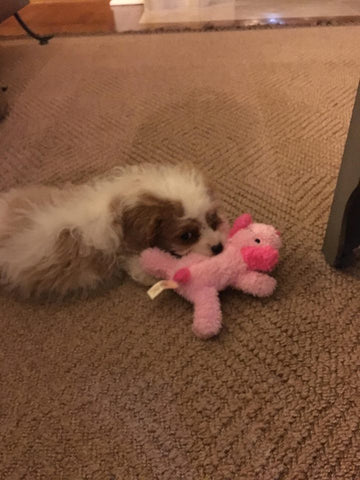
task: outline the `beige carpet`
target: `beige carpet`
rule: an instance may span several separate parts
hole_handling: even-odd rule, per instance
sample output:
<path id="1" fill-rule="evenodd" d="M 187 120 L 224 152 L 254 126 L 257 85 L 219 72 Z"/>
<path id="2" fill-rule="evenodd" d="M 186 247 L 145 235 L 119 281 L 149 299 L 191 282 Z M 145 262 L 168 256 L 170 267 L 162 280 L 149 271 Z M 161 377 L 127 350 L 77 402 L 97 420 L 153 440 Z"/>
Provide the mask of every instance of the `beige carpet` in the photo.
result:
<path id="1" fill-rule="evenodd" d="M 88 299 L 58 304 L 21 303 L 0 294 L 0 479 L 8 480 L 356 480 L 360 478 L 359 389 L 359 279 L 349 272 L 336 272 L 326 265 L 320 250 L 360 71 L 360 27 L 214 33 L 92 37 L 55 39 L 44 48 L 29 40 L 3 42 L 0 47 L 1 81 L 9 85 L 10 117 L 0 125 L 1 159 L 0 189 L 35 181 L 81 180 L 118 163 L 190 159 L 207 169 L 219 187 L 229 216 L 248 210 L 259 220 L 275 223 L 284 234 L 285 245 L 276 275 L 280 286 L 273 298 L 263 301 L 229 291 L 222 295 L 225 328 L 218 339 L 206 342 L 195 339 L 190 328 L 192 313 L 190 305 L 169 291 L 151 304 L 144 289 L 129 282 Z"/>

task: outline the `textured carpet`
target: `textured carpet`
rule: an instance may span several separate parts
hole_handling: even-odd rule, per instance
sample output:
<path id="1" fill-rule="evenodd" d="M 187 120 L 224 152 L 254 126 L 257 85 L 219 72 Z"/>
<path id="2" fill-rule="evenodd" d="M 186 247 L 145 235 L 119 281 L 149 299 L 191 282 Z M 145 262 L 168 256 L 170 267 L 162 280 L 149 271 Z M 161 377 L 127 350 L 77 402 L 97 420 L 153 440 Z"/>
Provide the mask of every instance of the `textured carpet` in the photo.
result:
<path id="1" fill-rule="evenodd" d="M 0 47 L 1 81 L 9 86 L 10 116 L 0 125 L 1 159 L 0 189 L 35 181 L 79 181 L 118 163 L 191 159 L 206 169 L 218 185 L 228 214 L 233 218 L 238 212 L 251 211 L 258 220 L 274 223 L 283 232 L 285 244 L 277 273 L 279 287 L 273 298 L 262 301 L 232 291 L 222 294 L 225 328 L 218 339 L 202 343 L 191 334 L 192 307 L 169 291 L 151 303 L 143 289 L 126 279 L 123 285 L 87 299 L 51 304 L 24 303 L 0 294 L 0 478 L 5 480 L 303 480 L 356 480 L 360 479 L 359 388 L 359 315 L 360 305 L 358 272 L 337 272 L 325 265 L 321 246 L 359 75 L 360 27 L 314 29 L 53 39 L 49 46 L 41 47 L 29 40 L 3 42 Z"/>

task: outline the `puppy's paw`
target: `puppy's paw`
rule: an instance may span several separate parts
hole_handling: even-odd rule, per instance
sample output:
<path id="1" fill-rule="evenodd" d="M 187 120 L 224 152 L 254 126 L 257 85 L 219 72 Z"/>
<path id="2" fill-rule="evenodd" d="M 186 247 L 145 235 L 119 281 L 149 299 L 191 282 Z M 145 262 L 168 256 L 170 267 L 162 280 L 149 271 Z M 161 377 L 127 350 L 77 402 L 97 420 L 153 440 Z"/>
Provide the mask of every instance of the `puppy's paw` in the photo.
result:
<path id="1" fill-rule="evenodd" d="M 148 274 L 144 272 L 136 272 L 136 274 L 131 275 L 132 279 L 138 283 L 139 283 L 145 286 L 150 286 L 155 285 L 153 284 L 157 282 L 157 279 Z"/>
<path id="2" fill-rule="evenodd" d="M 128 262 L 127 269 L 128 273 L 132 279 L 136 282 L 141 284 L 145 286 L 150 286 L 154 284 L 157 280 L 151 275 L 145 272 L 140 263 L 139 257 L 132 257 Z"/>

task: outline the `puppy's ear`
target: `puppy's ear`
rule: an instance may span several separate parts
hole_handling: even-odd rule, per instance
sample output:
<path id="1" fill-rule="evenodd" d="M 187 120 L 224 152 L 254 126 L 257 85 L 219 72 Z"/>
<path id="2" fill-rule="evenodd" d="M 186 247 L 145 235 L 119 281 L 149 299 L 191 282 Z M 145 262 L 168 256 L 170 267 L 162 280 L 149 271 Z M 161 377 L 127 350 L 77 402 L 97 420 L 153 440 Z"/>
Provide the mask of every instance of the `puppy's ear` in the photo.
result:
<path id="1" fill-rule="evenodd" d="M 133 207 L 129 208 L 124 211 L 122 219 L 123 237 L 127 250 L 139 252 L 146 248 L 154 245 L 156 236 L 161 223 L 161 213 L 159 208 L 149 205 L 139 203 Z"/>
<path id="2" fill-rule="evenodd" d="M 164 226 L 175 218 L 184 214 L 181 206 L 171 201 L 157 198 L 150 195 L 143 195 L 134 206 L 125 208 L 122 215 L 122 227 L 124 243 L 126 248 L 131 251 L 139 252 L 149 247 L 156 246 L 159 242 L 162 232 Z"/>

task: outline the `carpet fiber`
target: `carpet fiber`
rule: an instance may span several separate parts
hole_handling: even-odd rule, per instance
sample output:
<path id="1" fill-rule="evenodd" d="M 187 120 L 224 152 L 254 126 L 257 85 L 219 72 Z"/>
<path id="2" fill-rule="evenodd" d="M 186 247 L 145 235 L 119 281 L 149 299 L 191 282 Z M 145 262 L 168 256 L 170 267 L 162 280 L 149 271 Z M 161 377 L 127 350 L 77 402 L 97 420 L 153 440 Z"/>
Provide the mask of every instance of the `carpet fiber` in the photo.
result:
<path id="1" fill-rule="evenodd" d="M 257 220 L 273 223 L 283 232 L 284 244 L 281 263 L 275 274 L 280 284 L 273 298 L 261 301 L 230 290 L 222 294 L 224 328 L 217 340 L 199 341 L 191 334 L 192 307 L 170 291 L 151 303 L 144 289 L 127 280 L 121 285 L 88 298 L 58 303 L 24 303 L 0 293 L 0 478 L 8 480 L 303 480 L 356 480 L 360 479 L 359 390 L 359 271 L 337 272 L 325 265 L 321 247 L 359 76 L 360 27 L 334 27 L 290 30 L 61 38 L 42 48 L 31 40 L 5 41 L 0 46 L 1 81 L 7 84 L 10 114 L 0 126 L 1 158 L 0 189 L 31 182 L 81 181 L 118 163 L 190 159 L 205 168 L 217 183 L 230 218 L 249 210 Z"/>

